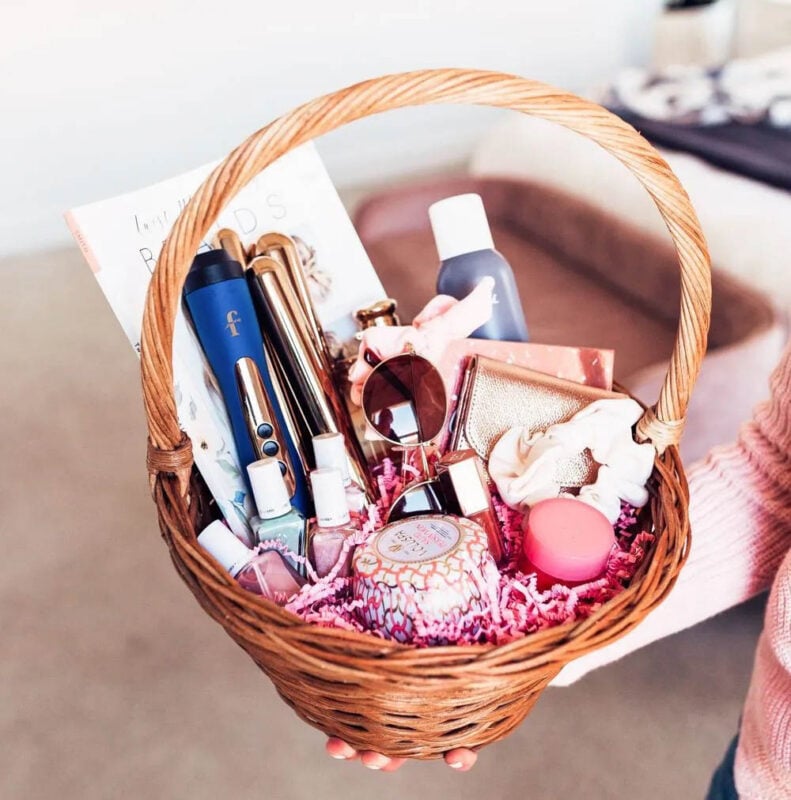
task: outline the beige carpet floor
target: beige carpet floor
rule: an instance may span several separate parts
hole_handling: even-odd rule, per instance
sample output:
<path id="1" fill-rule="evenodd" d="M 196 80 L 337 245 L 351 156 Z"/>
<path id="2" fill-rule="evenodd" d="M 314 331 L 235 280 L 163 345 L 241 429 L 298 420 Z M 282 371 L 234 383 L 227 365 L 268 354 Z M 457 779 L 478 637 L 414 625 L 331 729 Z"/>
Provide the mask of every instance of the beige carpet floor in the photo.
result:
<path id="1" fill-rule="evenodd" d="M 760 603 L 752 603 L 635 654 L 568 689 L 548 689 L 528 721 L 510 739 L 484 752 L 474 772 L 461 776 L 438 764 L 411 764 L 395 775 L 383 775 L 326 759 L 321 735 L 297 720 L 247 658 L 200 609 L 172 569 L 157 530 L 144 470 L 145 440 L 137 360 L 76 249 L 1 262 L 0 419 L 0 798 L 75 800 L 261 798 L 272 800 L 347 800 L 422 797 L 467 799 L 516 797 L 541 800 L 569 795 L 593 800 L 702 798 L 710 775 L 735 730 L 760 625 Z"/>

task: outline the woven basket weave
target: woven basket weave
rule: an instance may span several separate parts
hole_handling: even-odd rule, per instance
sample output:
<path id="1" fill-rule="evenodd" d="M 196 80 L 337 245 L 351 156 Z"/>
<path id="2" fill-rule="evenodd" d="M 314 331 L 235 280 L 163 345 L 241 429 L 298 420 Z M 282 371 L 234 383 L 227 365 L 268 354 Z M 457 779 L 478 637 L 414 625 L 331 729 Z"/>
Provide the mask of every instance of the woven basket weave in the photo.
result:
<path id="1" fill-rule="evenodd" d="M 690 394 L 705 350 L 710 310 L 710 266 L 703 234 L 685 191 L 662 157 L 634 129 L 598 105 L 541 83 L 500 73 L 447 69 L 398 74 L 364 82 L 305 104 L 253 134 L 212 172 L 181 213 L 164 245 L 147 295 L 142 336 L 142 383 L 149 432 L 148 467 L 161 530 L 177 570 L 207 613 L 249 654 L 274 683 L 282 698 L 308 723 L 359 748 L 395 756 L 433 758 L 457 747 L 480 747 L 505 737 L 521 722 L 548 683 L 568 661 L 615 640 L 636 626 L 667 595 L 686 557 L 689 543 L 688 492 L 677 449 Z M 681 294 L 679 329 L 667 374 L 657 404 L 646 411 L 637 428 L 639 439 L 652 441 L 658 450 L 649 509 L 657 541 L 630 586 L 586 620 L 538 632 L 503 646 L 413 648 L 367 635 L 313 626 L 241 588 L 196 544 L 196 524 L 206 496 L 193 471 L 191 444 L 179 427 L 173 393 L 172 350 L 174 323 L 185 276 L 202 239 L 227 202 L 258 173 L 292 148 L 347 123 L 385 110 L 432 103 L 468 103 L 509 108 L 563 125 L 593 140 L 622 162 L 651 194 L 674 240 L 680 264 Z"/>

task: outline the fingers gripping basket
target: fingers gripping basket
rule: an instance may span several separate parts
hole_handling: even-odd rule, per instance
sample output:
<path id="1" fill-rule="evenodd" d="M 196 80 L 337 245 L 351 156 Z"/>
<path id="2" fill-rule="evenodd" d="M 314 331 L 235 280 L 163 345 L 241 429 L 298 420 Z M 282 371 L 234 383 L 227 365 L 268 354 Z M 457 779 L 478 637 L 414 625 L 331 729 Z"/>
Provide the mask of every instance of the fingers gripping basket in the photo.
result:
<path id="1" fill-rule="evenodd" d="M 688 491 L 677 448 L 691 391 L 704 353 L 710 312 L 710 267 L 704 239 L 686 193 L 664 160 L 634 129 L 597 105 L 540 83 L 499 73 L 461 70 L 433 70 L 394 75 L 364 82 L 307 103 L 250 136 L 213 171 L 182 212 L 164 246 L 147 295 L 142 337 L 142 382 L 149 434 L 148 465 L 162 533 L 178 571 L 203 607 L 271 678 L 281 696 L 305 721 L 360 748 L 377 750 L 392 756 L 431 758 L 457 747 L 478 747 L 501 739 L 519 725 L 547 684 L 567 662 L 618 638 L 636 626 L 668 593 L 686 556 L 689 544 Z M 638 437 L 654 442 L 657 449 L 650 510 L 657 541 L 630 586 L 585 621 L 544 630 L 504 646 L 413 648 L 365 635 L 310 625 L 270 603 L 242 590 L 196 543 L 195 521 L 202 490 L 192 476 L 191 444 L 177 422 L 171 359 L 174 323 L 185 276 L 202 239 L 226 203 L 259 172 L 294 147 L 349 122 L 390 109 L 438 102 L 479 104 L 512 109 L 558 123 L 598 143 L 629 168 L 653 198 L 674 240 L 680 263 L 681 289 L 680 324 L 668 371 L 658 401 L 638 423 Z"/>

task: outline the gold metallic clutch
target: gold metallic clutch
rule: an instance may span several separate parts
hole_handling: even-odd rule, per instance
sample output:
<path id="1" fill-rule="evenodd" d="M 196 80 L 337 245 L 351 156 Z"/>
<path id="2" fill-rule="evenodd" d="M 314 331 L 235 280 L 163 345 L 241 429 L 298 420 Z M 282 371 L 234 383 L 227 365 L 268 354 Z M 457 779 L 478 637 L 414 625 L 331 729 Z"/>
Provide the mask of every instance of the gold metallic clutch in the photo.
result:
<path id="1" fill-rule="evenodd" d="M 476 355 L 470 358 L 462 377 L 455 417 L 450 434 L 449 449 L 454 450 L 472 448 L 482 459 L 487 460 L 492 448 L 503 433 L 512 427 L 525 426 L 533 433 L 542 432 L 554 424 L 566 421 L 587 405 L 599 399 L 624 397 L 623 395 L 554 377 L 522 367 Z M 556 467 L 556 480 L 565 487 L 577 487 L 593 482 L 596 476 L 596 466 L 588 450 L 581 454 L 561 461 Z"/>

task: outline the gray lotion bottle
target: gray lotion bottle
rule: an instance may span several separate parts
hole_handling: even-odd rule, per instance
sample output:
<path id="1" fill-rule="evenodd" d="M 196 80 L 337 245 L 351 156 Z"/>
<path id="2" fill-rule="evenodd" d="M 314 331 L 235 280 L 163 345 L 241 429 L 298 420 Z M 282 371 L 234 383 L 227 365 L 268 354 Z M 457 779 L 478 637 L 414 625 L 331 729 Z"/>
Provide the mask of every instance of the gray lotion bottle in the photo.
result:
<path id="1" fill-rule="evenodd" d="M 494 280 L 494 304 L 492 318 L 472 333 L 471 338 L 520 342 L 527 342 L 529 338 L 525 319 L 512 269 L 503 256 L 495 250 L 492 235 L 481 197 L 472 193 L 449 197 L 430 205 L 429 216 L 441 264 L 437 281 L 437 292 L 460 299 L 466 297 L 484 277 L 489 276 Z"/>

